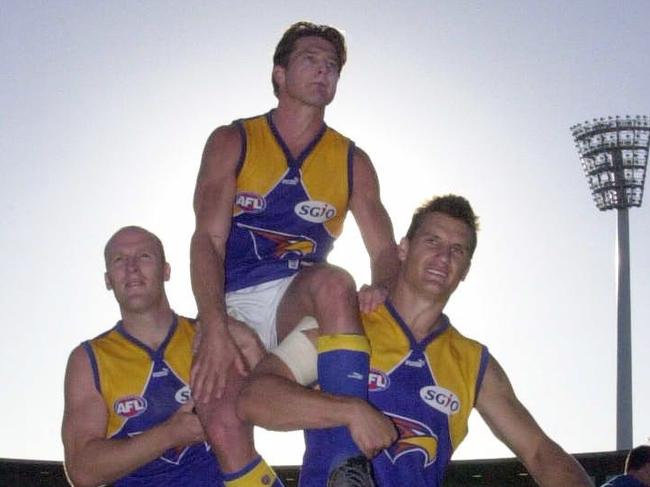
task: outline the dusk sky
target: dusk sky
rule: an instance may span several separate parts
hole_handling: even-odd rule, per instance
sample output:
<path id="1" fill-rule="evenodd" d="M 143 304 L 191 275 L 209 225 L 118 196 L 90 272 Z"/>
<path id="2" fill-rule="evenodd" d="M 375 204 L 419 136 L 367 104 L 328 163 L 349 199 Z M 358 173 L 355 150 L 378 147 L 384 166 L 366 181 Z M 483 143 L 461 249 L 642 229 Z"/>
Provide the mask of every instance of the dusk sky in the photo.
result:
<path id="1" fill-rule="evenodd" d="M 5 335 L 0 344 L 0 382 L 4 386 L 0 432 L 0 457 L 62 460 L 60 425 L 63 407 L 63 377 L 68 354 L 78 343 L 113 326 L 120 316 L 112 295 L 104 289 L 102 250 L 107 239 L 118 227 L 137 223 L 162 238 L 173 273 L 167 289 L 174 310 L 192 317 L 196 312 L 189 279 L 189 241 L 194 225 L 192 194 L 203 146 L 212 129 L 235 119 L 264 113 L 275 105 L 270 79 L 273 51 L 284 30 L 298 19 L 331 24 L 345 32 L 349 51 L 336 98 L 326 112 L 326 122 L 355 141 L 373 160 L 397 237 L 403 236 L 414 208 L 434 194 L 458 193 L 467 197 L 480 217 L 481 229 L 471 271 L 450 302 L 446 312 L 459 331 L 486 344 L 507 371 L 518 396 L 549 435 L 571 453 L 615 450 L 616 360 L 616 214 L 595 209 L 568 127 L 578 122 L 607 115 L 650 114 L 650 59 L 647 53 L 650 4 L 647 0 L 507 1 L 240 1 L 1 1 L 0 10 L 0 251 L 5 259 L 0 278 L 0 298 L 5 316 Z M 650 435 L 650 304 L 650 201 L 630 211 L 633 362 L 634 444 L 645 443 Z M 360 286 L 369 279 L 368 261 L 352 217 L 329 260 L 351 271 Z M 474 412 L 469 433 L 454 459 L 512 457 Z M 271 464 L 299 464 L 303 448 L 300 433 L 281 434 L 258 431 L 258 448 Z"/>

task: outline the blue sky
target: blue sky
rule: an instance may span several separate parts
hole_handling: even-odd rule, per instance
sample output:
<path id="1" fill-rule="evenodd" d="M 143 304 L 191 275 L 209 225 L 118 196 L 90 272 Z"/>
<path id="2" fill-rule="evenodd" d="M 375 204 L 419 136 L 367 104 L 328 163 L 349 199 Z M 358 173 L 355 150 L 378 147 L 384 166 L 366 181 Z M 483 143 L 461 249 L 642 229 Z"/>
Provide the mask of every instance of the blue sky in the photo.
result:
<path id="1" fill-rule="evenodd" d="M 63 374 L 68 354 L 77 343 L 111 327 L 119 316 L 112 297 L 103 287 L 101 248 L 115 228 L 139 223 L 163 239 L 173 271 L 167 294 L 180 314 L 196 313 L 189 282 L 189 241 L 194 225 L 191 198 L 203 144 L 213 128 L 237 118 L 265 112 L 275 104 L 270 82 L 272 52 L 285 27 L 302 18 L 337 26 L 346 33 L 349 54 L 336 97 L 326 114 L 327 123 L 350 137 L 371 156 L 379 174 L 383 200 L 401 237 L 415 207 L 431 195 L 453 192 L 467 196 L 481 218 L 482 229 L 471 272 L 447 307 L 452 322 L 464 333 L 485 343 L 509 374 L 516 391 L 547 433 L 571 452 L 615 450 L 616 306 L 615 284 L 616 214 L 595 210 L 568 127 L 588 118 L 620 114 L 650 114 L 648 87 L 650 64 L 646 51 L 650 4 L 646 1 L 338 1 L 317 2 L 27 1 L 7 0 L 0 7 L 0 247 L 3 257 L 0 288 L 6 328 L 0 347 L 0 376 L 5 398 L 0 424 L 0 457 L 61 459 L 60 428 Z M 634 412 L 634 443 L 645 442 L 650 435 L 649 353 L 650 213 L 646 206 L 630 210 Z M 330 259 L 351 271 L 360 285 L 368 279 L 367 260 L 352 218 Z M 475 414 L 456 458 L 486 458 L 510 455 Z M 258 433 L 259 447 L 273 464 L 298 464 L 301 452 L 300 434 Z"/>

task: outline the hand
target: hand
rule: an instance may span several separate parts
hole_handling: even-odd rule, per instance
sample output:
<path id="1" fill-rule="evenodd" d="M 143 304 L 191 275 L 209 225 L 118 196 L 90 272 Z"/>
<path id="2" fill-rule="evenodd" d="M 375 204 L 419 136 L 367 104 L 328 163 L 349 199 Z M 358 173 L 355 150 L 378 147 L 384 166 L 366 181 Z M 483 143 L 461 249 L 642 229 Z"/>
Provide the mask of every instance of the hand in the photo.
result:
<path id="1" fill-rule="evenodd" d="M 200 442 L 205 441 L 205 433 L 196 413 L 193 412 L 194 404 L 191 400 L 181 406 L 164 424 L 169 430 L 175 448 L 183 447 Z"/>
<path id="2" fill-rule="evenodd" d="M 203 323 L 200 329 L 200 336 L 195 341 L 198 345 L 193 361 L 190 378 L 193 400 L 203 403 L 207 403 L 213 395 L 218 399 L 222 397 L 226 385 L 227 375 L 230 368 L 234 367 L 236 371 L 243 376 L 247 375 L 245 361 L 227 329 L 216 325 Z"/>
<path id="3" fill-rule="evenodd" d="M 363 285 L 358 292 L 358 298 L 360 311 L 363 313 L 367 313 L 372 311 L 377 307 L 384 302 L 388 295 L 388 289 L 382 285 Z"/>
<path id="4" fill-rule="evenodd" d="M 350 408 L 350 418 L 347 425 L 353 440 L 365 456 L 370 459 L 377 455 L 382 450 L 388 447 L 397 440 L 398 434 L 394 424 L 388 417 L 365 401 L 354 397 L 353 404 Z"/>
<path id="5" fill-rule="evenodd" d="M 243 355 L 247 363 L 249 370 L 253 369 L 266 353 L 266 350 L 258 334 L 250 327 L 246 324 L 231 317 L 228 317 L 228 329 L 235 343 Z"/>

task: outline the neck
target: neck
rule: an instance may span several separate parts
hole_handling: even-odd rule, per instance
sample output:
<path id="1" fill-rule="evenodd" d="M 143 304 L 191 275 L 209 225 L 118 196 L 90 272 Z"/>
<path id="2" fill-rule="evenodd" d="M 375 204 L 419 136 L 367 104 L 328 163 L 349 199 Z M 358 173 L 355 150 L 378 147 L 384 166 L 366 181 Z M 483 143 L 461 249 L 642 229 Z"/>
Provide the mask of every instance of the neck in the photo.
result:
<path id="1" fill-rule="evenodd" d="M 290 140 L 311 139 L 321 128 L 323 124 L 324 118 L 325 107 L 316 107 L 303 104 L 299 104 L 290 99 L 281 98 L 276 109 L 272 112 L 272 116 L 275 126 L 285 140 Z"/>
<path id="2" fill-rule="evenodd" d="M 155 350 L 166 338 L 173 321 L 173 312 L 165 297 L 163 304 L 141 311 L 121 309 L 122 321 L 124 327 L 129 334 L 136 338 L 149 347 Z"/>
<path id="3" fill-rule="evenodd" d="M 417 340 L 421 340 L 438 328 L 442 326 L 442 312 L 448 300 L 433 301 L 424 298 L 414 293 L 402 282 L 398 280 L 394 290 L 390 295 L 391 302 Z"/>

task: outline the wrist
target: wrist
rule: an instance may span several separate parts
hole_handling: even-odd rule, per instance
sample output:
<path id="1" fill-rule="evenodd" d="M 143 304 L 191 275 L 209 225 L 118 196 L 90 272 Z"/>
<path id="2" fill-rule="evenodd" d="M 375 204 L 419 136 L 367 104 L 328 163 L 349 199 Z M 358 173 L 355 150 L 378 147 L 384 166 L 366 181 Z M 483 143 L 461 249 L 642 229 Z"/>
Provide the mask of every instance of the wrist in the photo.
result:
<path id="1" fill-rule="evenodd" d="M 359 417 L 363 414 L 363 409 L 367 402 L 359 398 L 348 396 L 335 396 L 340 404 L 339 407 L 343 416 L 342 424 L 349 428 L 353 426 L 357 422 Z"/>
<path id="2" fill-rule="evenodd" d="M 202 333 L 207 333 L 223 331 L 226 329 L 227 318 L 216 313 L 208 315 L 201 315 L 197 317 L 197 321 L 199 322 L 201 327 Z"/>
<path id="3" fill-rule="evenodd" d="M 172 420 L 175 417 L 172 415 L 171 417 L 153 429 L 157 428 L 160 436 L 160 441 L 159 446 L 162 448 L 163 452 L 167 450 L 176 446 L 176 431 L 175 426 Z"/>

